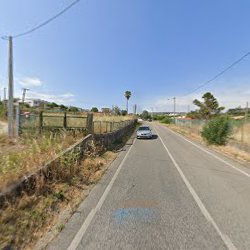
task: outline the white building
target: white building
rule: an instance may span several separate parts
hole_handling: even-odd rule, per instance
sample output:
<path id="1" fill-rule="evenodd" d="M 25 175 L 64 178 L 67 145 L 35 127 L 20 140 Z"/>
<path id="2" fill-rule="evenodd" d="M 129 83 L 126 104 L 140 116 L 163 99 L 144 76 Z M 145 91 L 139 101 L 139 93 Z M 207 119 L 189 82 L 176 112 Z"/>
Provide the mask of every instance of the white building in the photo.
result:
<path id="1" fill-rule="evenodd" d="M 48 102 L 40 99 L 27 99 L 29 98 L 25 99 L 25 103 L 27 104 L 31 107 L 40 107 L 46 104 L 48 104 Z M 20 103 L 22 103 L 22 100 L 17 101 Z"/>

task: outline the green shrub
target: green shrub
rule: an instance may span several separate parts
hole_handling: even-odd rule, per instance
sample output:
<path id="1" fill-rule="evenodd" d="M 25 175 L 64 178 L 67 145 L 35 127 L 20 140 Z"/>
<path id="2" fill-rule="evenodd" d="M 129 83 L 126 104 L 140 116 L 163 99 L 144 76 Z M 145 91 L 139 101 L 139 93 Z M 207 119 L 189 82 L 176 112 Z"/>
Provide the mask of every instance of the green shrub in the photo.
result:
<path id="1" fill-rule="evenodd" d="M 162 120 L 167 116 L 163 115 L 157 115 L 153 117 L 155 121 L 156 120 L 162 121 L 160 120 Z"/>
<path id="2" fill-rule="evenodd" d="M 204 140 L 205 139 L 208 143 L 208 144 L 223 145 L 225 145 L 227 142 L 232 131 L 231 128 L 231 124 L 229 118 L 226 116 L 220 116 L 218 117 L 217 117 L 208 122 L 203 128 L 201 134 Z"/>
<path id="3" fill-rule="evenodd" d="M 172 119 L 170 117 L 166 116 L 161 120 L 160 121 L 161 123 L 168 124 L 172 123 Z"/>

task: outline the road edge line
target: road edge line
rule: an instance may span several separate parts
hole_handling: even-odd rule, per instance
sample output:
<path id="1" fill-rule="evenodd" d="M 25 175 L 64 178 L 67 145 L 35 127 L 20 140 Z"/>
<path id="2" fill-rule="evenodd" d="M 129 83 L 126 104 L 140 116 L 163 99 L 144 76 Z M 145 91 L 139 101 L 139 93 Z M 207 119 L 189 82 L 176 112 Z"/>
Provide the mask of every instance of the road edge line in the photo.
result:
<path id="1" fill-rule="evenodd" d="M 167 152 L 170 158 L 181 177 L 192 196 L 204 216 L 212 225 L 221 238 L 222 240 L 229 250 L 235 250 L 237 249 L 233 244 L 229 237 L 221 232 L 218 226 L 210 214 L 201 200 L 188 180 L 184 174 L 180 167 L 177 163 L 167 147 L 159 134 L 158 130 L 155 128 L 156 131 L 162 144 Z"/>
<path id="2" fill-rule="evenodd" d="M 110 191 L 115 181 L 127 158 L 133 147 L 135 140 L 136 139 L 134 139 L 132 144 L 129 149 L 125 155 L 123 159 L 112 178 L 101 197 L 98 202 L 96 206 L 90 212 L 83 223 L 81 227 L 76 234 L 74 238 L 71 242 L 67 249 L 68 250 L 75 250 L 79 245 L 84 235 L 92 221 L 96 213 L 100 210 Z"/>
<path id="3" fill-rule="evenodd" d="M 186 138 L 185 137 L 166 127 L 162 127 L 165 128 L 172 133 L 178 136 L 184 140 L 188 142 L 197 148 L 211 156 L 220 161 L 226 165 L 230 167 L 244 175 L 249 178 L 250 178 L 250 174 L 249 174 L 246 172 L 236 167 L 230 163 L 218 156 L 202 147 L 203 146 L 198 145 L 195 143 Z"/>

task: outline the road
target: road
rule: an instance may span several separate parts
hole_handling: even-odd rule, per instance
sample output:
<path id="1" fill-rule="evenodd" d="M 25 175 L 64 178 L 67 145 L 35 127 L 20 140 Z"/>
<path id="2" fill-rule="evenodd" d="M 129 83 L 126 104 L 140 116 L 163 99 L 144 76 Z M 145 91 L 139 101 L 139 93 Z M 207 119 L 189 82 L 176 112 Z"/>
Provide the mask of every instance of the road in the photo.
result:
<path id="1" fill-rule="evenodd" d="M 250 249 L 250 171 L 238 163 L 210 151 L 204 147 L 191 142 L 173 132 L 159 124 L 151 123 L 155 135 L 152 140 L 134 140 L 133 145 L 128 147 L 122 152 L 101 181 L 91 192 L 87 199 L 81 205 L 78 211 L 72 218 L 58 237 L 49 245 L 47 249 Z"/>

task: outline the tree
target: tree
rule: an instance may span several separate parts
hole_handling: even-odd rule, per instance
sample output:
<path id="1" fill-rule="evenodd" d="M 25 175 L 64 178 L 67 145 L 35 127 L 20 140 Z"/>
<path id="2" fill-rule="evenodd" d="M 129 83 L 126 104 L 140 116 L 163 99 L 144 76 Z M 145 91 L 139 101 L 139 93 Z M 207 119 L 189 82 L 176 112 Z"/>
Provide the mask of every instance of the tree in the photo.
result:
<path id="1" fill-rule="evenodd" d="M 223 110 L 224 110 L 224 107 L 219 107 L 219 104 L 216 98 L 209 92 L 207 92 L 202 96 L 203 102 L 196 99 L 193 102 L 195 105 L 199 107 L 199 109 L 198 111 L 202 119 L 210 120 L 212 117 L 218 114 Z"/>
<path id="2" fill-rule="evenodd" d="M 67 111 L 67 107 L 64 105 L 62 104 L 58 107 L 60 107 L 60 109 L 65 111 L 66 109 Z"/>
<path id="3" fill-rule="evenodd" d="M 116 115 L 121 115 L 121 110 L 118 106 L 114 106 L 113 110 Z"/>
<path id="4" fill-rule="evenodd" d="M 92 107 L 91 112 L 98 112 L 98 108 L 96 107 Z"/>
<path id="5" fill-rule="evenodd" d="M 72 106 L 70 107 L 69 107 L 68 111 L 71 112 L 78 112 L 80 110 L 76 107 Z"/>
<path id="6" fill-rule="evenodd" d="M 125 91 L 125 94 L 124 94 L 127 101 L 126 110 L 127 108 L 127 115 L 128 113 L 128 102 L 131 96 L 132 95 L 130 91 Z"/>
<path id="7" fill-rule="evenodd" d="M 148 118 L 152 118 L 151 117 L 148 111 L 146 110 L 144 110 L 141 115 L 141 118 L 145 120 L 150 119 Z"/>
<path id="8" fill-rule="evenodd" d="M 188 112 L 186 116 L 187 118 L 196 119 L 201 119 L 202 118 L 200 113 L 199 110 L 194 110 L 196 111 L 190 111 L 189 114 Z"/>
<path id="9" fill-rule="evenodd" d="M 121 110 L 121 115 L 123 116 L 127 115 L 127 110 Z"/>
<path id="10" fill-rule="evenodd" d="M 47 104 L 48 107 L 53 108 L 60 106 L 54 102 L 51 103 Z"/>

